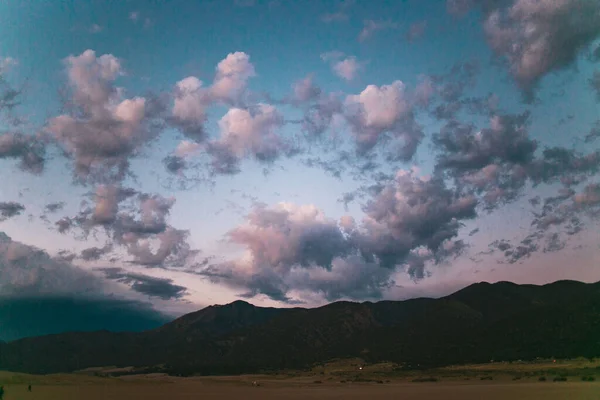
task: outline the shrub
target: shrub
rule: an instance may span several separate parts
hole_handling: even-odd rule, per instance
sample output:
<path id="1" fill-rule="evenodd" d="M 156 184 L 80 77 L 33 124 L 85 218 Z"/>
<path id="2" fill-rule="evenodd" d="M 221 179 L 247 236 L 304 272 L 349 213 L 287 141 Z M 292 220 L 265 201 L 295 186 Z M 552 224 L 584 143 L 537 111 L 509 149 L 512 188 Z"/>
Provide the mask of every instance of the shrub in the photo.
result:
<path id="1" fill-rule="evenodd" d="M 322 381 L 320 380 L 316 380 L 312 383 L 318 384 L 322 384 Z"/>
<path id="2" fill-rule="evenodd" d="M 595 377 L 593 376 L 582 376 L 581 379 L 583 381 L 591 382 L 595 381 Z"/>
<path id="3" fill-rule="evenodd" d="M 423 377 L 419 378 L 416 378 L 411 381 L 413 382 L 437 382 L 438 380 L 437 378 L 433 377 Z"/>
<path id="4" fill-rule="evenodd" d="M 563 376 L 558 376 L 553 379 L 554 382 L 562 382 L 567 381 L 567 377 Z"/>
<path id="5" fill-rule="evenodd" d="M 493 380 L 493 377 L 491 376 L 484 376 L 480 377 L 480 380 Z"/>
<path id="6" fill-rule="evenodd" d="M 540 376 L 538 380 L 541 382 L 543 382 L 547 380 L 545 376 Z"/>

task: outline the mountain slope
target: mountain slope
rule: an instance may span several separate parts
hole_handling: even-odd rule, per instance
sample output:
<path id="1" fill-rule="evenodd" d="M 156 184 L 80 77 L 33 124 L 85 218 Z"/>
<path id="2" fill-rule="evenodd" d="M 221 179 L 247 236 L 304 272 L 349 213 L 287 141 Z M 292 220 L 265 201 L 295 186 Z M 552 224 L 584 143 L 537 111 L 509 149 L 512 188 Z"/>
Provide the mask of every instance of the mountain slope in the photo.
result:
<path id="1" fill-rule="evenodd" d="M 159 328 L 139 333 L 111 333 L 106 331 L 89 333 L 71 333 L 23 339 L 0 345 L 0 369 L 39 373 L 64 372 L 101 365 L 134 366 L 165 365 L 170 372 L 232 373 L 257 371 L 261 369 L 297 368 L 339 357 L 361 357 L 369 361 L 391 361 L 412 365 L 431 366 L 455 363 L 546 357 L 600 356 L 600 283 L 591 284 L 569 281 L 560 281 L 545 286 L 519 285 L 506 282 L 474 284 L 444 298 L 370 303 L 339 302 L 313 309 L 294 308 L 290 309 L 262 308 L 240 301 L 222 306 L 212 306 L 184 316 Z"/>

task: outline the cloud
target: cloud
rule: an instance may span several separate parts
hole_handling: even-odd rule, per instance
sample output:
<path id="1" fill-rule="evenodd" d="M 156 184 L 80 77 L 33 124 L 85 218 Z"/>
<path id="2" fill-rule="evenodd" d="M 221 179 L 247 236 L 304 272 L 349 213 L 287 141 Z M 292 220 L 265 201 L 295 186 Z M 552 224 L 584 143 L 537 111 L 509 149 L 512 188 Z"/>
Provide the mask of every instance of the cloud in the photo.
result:
<path id="1" fill-rule="evenodd" d="M 460 196 L 446 187 L 444 181 L 438 178 L 429 179 L 417 177 L 414 172 L 400 171 L 392 183 L 385 185 L 364 207 L 365 217 L 363 223 L 363 232 L 358 237 L 363 254 L 376 258 L 383 266 L 390 267 L 401 265 L 411 252 L 421 248 L 427 249 L 434 255 L 442 250 L 445 242 L 456 237 L 462 225 L 461 221 L 476 218 L 477 199 L 470 195 Z"/>
<path id="2" fill-rule="evenodd" d="M 44 141 L 37 135 L 28 135 L 17 133 L 5 133 L 0 135 L 0 159 L 15 159 L 19 160 L 19 168 L 24 171 L 34 174 L 39 174 L 43 171 L 45 163 L 46 147 Z"/>
<path id="3" fill-rule="evenodd" d="M 274 106 L 266 104 L 260 104 L 249 110 L 232 108 L 219 120 L 220 138 L 211 142 L 208 150 L 213 159 L 212 165 L 216 173 L 231 174 L 239 172 L 239 163 L 244 158 L 250 156 L 260 162 L 267 163 L 271 162 L 280 156 L 287 146 L 276 131 L 283 125 L 283 117 Z"/>
<path id="4" fill-rule="evenodd" d="M 179 143 L 175 151 L 175 155 L 182 158 L 195 154 L 201 148 L 199 144 L 193 142 L 187 141 L 184 140 Z"/>
<path id="5" fill-rule="evenodd" d="M 517 115 L 495 115 L 490 119 L 489 127 L 479 130 L 471 125 L 465 125 L 455 121 L 450 121 L 442 128 L 440 133 L 433 136 L 433 142 L 438 151 L 435 167 L 437 171 L 454 180 L 464 192 L 481 194 L 489 207 L 493 207 L 505 201 L 514 199 L 518 192 L 526 183 L 529 169 L 533 160 L 538 143 L 528 137 L 528 128 L 529 113 Z"/>
<path id="6" fill-rule="evenodd" d="M 170 116 L 166 119 L 172 126 L 178 129 L 189 139 L 196 143 L 203 143 L 206 138 L 205 126 L 208 109 L 216 103 L 220 102 L 234 106 L 241 106 L 243 102 L 243 96 L 246 91 L 248 79 L 256 75 L 254 67 L 250 61 L 250 57 L 244 52 L 228 53 L 226 58 L 219 62 L 216 68 L 216 73 L 212 85 L 205 87 L 197 77 L 190 76 L 177 82 L 173 91 L 173 105 Z"/>
<path id="7" fill-rule="evenodd" d="M 195 77 L 191 76 L 179 81 L 176 85 L 174 95 L 174 102 L 172 112 L 171 122 L 183 132 L 188 137 L 197 141 L 202 141 L 205 135 L 203 126 L 206 120 L 206 111 L 212 100 L 209 89 L 203 87 L 201 81 Z"/>
<path id="8" fill-rule="evenodd" d="M 191 249 L 187 240 L 189 235 L 188 231 L 176 229 L 167 223 L 167 219 L 175 202 L 175 198 L 141 193 L 134 190 L 113 185 L 99 185 L 92 197 L 93 203 L 91 207 L 86 207 L 74 217 L 64 217 L 55 223 L 60 233 L 65 233 L 69 231 L 81 232 L 84 239 L 91 233 L 101 228 L 112 241 L 102 249 L 103 254 L 111 250 L 113 246 L 123 246 L 132 258 L 130 262 L 150 267 L 181 267 L 198 253 Z M 92 248 L 87 255 L 94 256 L 99 252 Z"/>
<path id="9" fill-rule="evenodd" d="M 419 21 L 421 22 L 416 22 L 410 25 L 410 26 L 406 34 L 407 39 L 412 42 L 417 40 L 423 37 L 425 33 L 427 26 L 427 21 Z"/>
<path id="10" fill-rule="evenodd" d="M 308 102 L 319 98 L 322 92 L 320 88 L 314 84 L 314 79 L 312 75 L 310 75 L 296 83 L 292 86 L 293 92 L 292 101 L 300 104 Z"/>
<path id="11" fill-rule="evenodd" d="M 18 61 L 15 59 L 11 57 L 0 57 L 0 80 L 2 80 L 2 75 L 3 75 L 10 70 L 9 69 L 13 67 L 18 65 Z"/>
<path id="12" fill-rule="evenodd" d="M 85 261 L 96 261 L 98 260 L 108 253 L 112 251 L 112 246 L 108 245 L 101 248 L 97 247 L 93 247 L 87 248 L 81 251 L 79 258 Z"/>
<path id="13" fill-rule="evenodd" d="M 103 27 L 97 24 L 92 24 L 90 28 L 89 27 L 89 32 L 94 34 L 96 33 L 100 33 L 103 29 Z"/>
<path id="14" fill-rule="evenodd" d="M 600 102 L 600 70 L 596 71 L 595 71 L 591 79 L 590 80 L 590 84 L 592 88 L 596 93 L 597 98 Z"/>
<path id="15" fill-rule="evenodd" d="M 358 39 L 361 42 L 363 42 L 374 35 L 376 33 L 385 30 L 394 29 L 398 28 L 398 24 L 390 21 L 385 21 L 365 20 L 363 24 L 363 28 L 359 34 Z"/>
<path id="16" fill-rule="evenodd" d="M 115 185 L 106 185 L 102 184 L 97 186 L 94 199 L 95 205 L 91 217 L 94 224 L 104 225 L 113 223 L 116 219 L 118 210 L 119 203 L 131 196 L 135 195 L 135 191 L 128 189 L 123 189 Z"/>
<path id="17" fill-rule="evenodd" d="M 0 293 L 2 297 L 18 297 L 56 295 L 66 295 L 73 296 L 80 295 L 103 294 L 106 288 L 101 280 L 89 273 L 66 262 L 54 260 L 45 251 L 12 240 L 5 234 L 0 232 Z"/>
<path id="18" fill-rule="evenodd" d="M 166 227 L 164 231 L 152 234 L 152 236 L 145 235 L 133 232 L 128 232 L 122 236 L 122 241 L 127 247 L 128 253 L 133 256 L 132 262 L 141 265 L 151 267 L 183 267 L 196 252 L 190 249 L 190 245 L 186 242 L 190 232 L 169 227 Z"/>
<path id="19" fill-rule="evenodd" d="M 528 137 L 527 125 L 529 118 L 529 113 L 517 115 L 498 115 L 490 118 L 489 127 L 478 131 L 473 125 L 465 125 L 455 122 L 450 122 L 445 125 L 439 134 L 434 136 L 434 141 L 440 152 L 436 165 L 441 168 L 453 170 L 457 172 L 477 170 L 494 163 L 507 163 L 521 165 L 527 164 L 533 160 L 534 153 L 537 148 L 537 143 Z"/>
<path id="20" fill-rule="evenodd" d="M 136 273 L 129 272 L 121 268 L 115 267 L 110 268 L 96 268 L 96 270 L 103 272 L 107 279 L 113 280 L 128 285 L 135 291 L 150 297 L 154 297 L 166 300 L 174 300 L 182 298 L 187 292 L 185 287 L 173 284 L 171 279 L 158 278 Z"/>
<path id="21" fill-rule="evenodd" d="M 24 205 L 16 202 L 0 202 L 0 221 L 2 221 L 12 217 L 20 215 L 25 209 Z"/>
<path id="22" fill-rule="evenodd" d="M 232 104 L 236 104 L 241 100 L 241 96 L 246 89 L 248 79 L 257 75 L 256 74 L 254 67 L 250 61 L 250 57 L 245 52 L 235 52 L 230 54 L 217 65 L 215 78 L 210 90 L 211 95 L 217 99 Z"/>
<path id="23" fill-rule="evenodd" d="M 69 56 L 65 61 L 72 93 L 71 98 L 74 108 L 79 111 L 73 115 L 64 114 L 51 119 L 46 128 L 65 152 L 74 162 L 74 175 L 77 180 L 84 182 L 111 182 L 123 180 L 129 171 L 129 160 L 137 154 L 142 147 L 156 137 L 159 132 L 160 125 L 154 122 L 156 115 L 151 115 L 146 99 L 142 97 L 127 99 L 122 98 L 123 89 L 113 86 L 114 80 L 123 74 L 120 60 L 108 53 L 97 58 L 94 50 L 87 50 L 78 56 Z"/>
<path id="24" fill-rule="evenodd" d="M 47 213 L 55 213 L 63 209 L 66 204 L 67 203 L 61 202 L 52 202 L 54 203 L 49 203 L 44 206 L 44 211 Z"/>
<path id="25" fill-rule="evenodd" d="M 321 16 L 321 20 L 326 23 L 347 21 L 349 18 L 348 11 L 351 6 L 355 4 L 355 0 L 343 0 L 338 6 L 336 11 L 331 13 L 327 13 Z"/>
<path id="26" fill-rule="evenodd" d="M 217 281 L 221 281 L 234 287 L 247 289 L 245 296 L 264 294 L 275 300 L 284 301 L 292 301 L 287 292 L 292 290 L 318 292 L 330 299 L 346 296 L 357 298 L 362 294 L 380 295 L 381 288 L 385 286 L 390 273 L 351 254 L 352 246 L 340 229 L 336 221 L 328 218 L 319 210 L 311 205 L 299 206 L 289 203 L 281 203 L 272 208 L 261 205 L 256 207 L 247 217 L 247 222 L 229 232 L 228 237 L 231 242 L 243 246 L 246 250 L 246 255 L 238 260 L 206 267 L 201 273 Z"/>
<path id="27" fill-rule="evenodd" d="M 507 1 L 483 0 L 451 0 L 447 3 L 449 11 L 458 14 L 464 14 L 473 6 L 480 6 L 484 19 L 483 26 L 488 43 L 496 54 L 507 61 L 510 71 L 516 82 L 525 93 L 529 96 L 537 84 L 548 73 L 565 68 L 572 64 L 580 51 L 590 44 L 600 33 L 600 4 L 595 0 L 515 0 Z"/>
<path id="28" fill-rule="evenodd" d="M 360 71 L 364 68 L 364 63 L 359 62 L 355 56 L 345 56 L 344 53 L 336 51 L 332 51 L 321 54 L 321 59 L 325 62 L 329 63 L 332 71 L 339 77 L 347 81 L 351 81 L 355 79 Z"/>
<path id="29" fill-rule="evenodd" d="M 243 295 L 251 297 L 262 293 L 276 301 L 297 301 L 316 293 L 329 301 L 341 298 L 379 298 L 393 284 L 392 275 L 397 269 L 403 269 L 415 279 L 422 279 L 425 275 L 424 268 L 427 263 L 438 263 L 463 253 L 466 246 L 461 240 L 454 240 L 461 226 L 461 221 L 474 218 L 477 201 L 472 197 L 459 197 L 444 186 L 443 181 L 418 178 L 411 173 L 400 171 L 396 178 L 371 199 L 364 208 L 365 216 L 359 225 L 350 217 L 344 217 L 338 222 L 325 216 L 322 211 L 311 205 L 300 206 L 289 203 L 280 203 L 273 207 L 258 205 L 246 218 L 246 222 L 229 232 L 227 237 L 230 242 L 245 249 L 244 255 L 236 259 L 204 267 L 198 272 L 214 281 L 248 291 Z"/>
<path id="30" fill-rule="evenodd" d="M 598 120 L 594 125 L 588 134 L 585 136 L 584 141 L 586 143 L 590 143 L 594 141 L 598 138 L 600 137 L 600 120 Z"/>
<path id="31" fill-rule="evenodd" d="M 358 73 L 361 68 L 361 66 L 355 57 L 349 57 L 335 63 L 332 67 L 333 71 L 340 77 L 348 81 L 351 81 L 355 79 Z"/>
<path id="32" fill-rule="evenodd" d="M 71 297 L 67 295 L 56 296 L 7 298 L 0 296 L 0 323 L 3 328 L 0 334 L 0 340 L 11 341 L 26 337 L 30 337 L 67 332 L 75 332 L 107 330 L 117 332 L 137 332 L 156 328 L 171 321 L 173 317 L 154 310 L 149 304 L 138 301 L 110 298 L 99 298 Z"/>
<path id="33" fill-rule="evenodd" d="M 303 131 L 308 133 L 311 138 L 319 137 L 330 128 L 337 117 L 342 115 L 343 109 L 343 102 L 336 95 L 321 93 L 309 107 L 305 112 L 301 122 Z"/>
<path id="34" fill-rule="evenodd" d="M 344 113 L 352 129 L 359 152 L 363 153 L 370 150 L 387 135 L 393 140 L 402 139 L 402 144 L 394 146 L 388 155 L 389 159 L 407 161 L 411 159 L 424 135 L 414 118 L 413 105 L 407 95 L 405 85 L 400 81 L 396 81 L 391 84 L 379 86 L 369 84 L 359 95 L 347 95 L 344 104 Z"/>
<path id="35" fill-rule="evenodd" d="M 183 172 L 188 166 L 184 158 L 179 156 L 174 155 L 170 155 L 163 158 L 163 163 L 166 169 L 170 173 L 175 174 L 179 174 Z"/>
<path id="36" fill-rule="evenodd" d="M 446 4 L 448 13 L 449 13 L 455 16 L 463 16 L 468 13 L 478 0 L 447 0 Z"/>
<path id="37" fill-rule="evenodd" d="M 600 151 L 596 150 L 587 154 L 583 154 L 571 149 L 560 147 L 550 147 L 543 150 L 542 155 L 532 162 L 528 167 L 527 173 L 530 178 L 535 184 L 560 182 L 566 185 L 571 185 L 574 183 L 581 183 L 589 177 L 595 174 L 599 171 L 600 163 Z"/>

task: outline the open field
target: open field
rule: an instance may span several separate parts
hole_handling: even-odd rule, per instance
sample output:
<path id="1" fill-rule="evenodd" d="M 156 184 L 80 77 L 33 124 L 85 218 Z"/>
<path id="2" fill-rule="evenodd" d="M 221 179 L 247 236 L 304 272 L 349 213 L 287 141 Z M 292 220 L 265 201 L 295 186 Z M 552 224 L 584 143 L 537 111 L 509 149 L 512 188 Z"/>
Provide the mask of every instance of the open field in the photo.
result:
<path id="1" fill-rule="evenodd" d="M 333 361 L 304 371 L 282 371 L 276 374 L 179 378 L 163 374 L 129 375 L 117 377 L 102 377 L 97 374 L 120 372 L 127 370 L 107 367 L 91 369 L 72 374 L 33 375 L 0 372 L 0 384 L 4 385 L 6 391 L 5 400 L 112 399 L 228 399 L 334 399 L 442 399 L 446 400 L 493 399 L 598 400 L 600 395 L 600 361 L 585 359 L 529 362 L 497 363 L 474 365 L 453 366 L 426 371 L 404 370 L 396 365 L 387 363 L 366 365 L 359 359 Z M 33 392 L 27 392 L 28 384 L 33 384 Z M 259 382 L 259 387 L 253 386 L 253 382 Z"/>
<path id="2" fill-rule="evenodd" d="M 262 382 L 264 386 L 254 387 L 248 383 L 221 382 L 192 378 L 184 378 L 170 383 L 156 384 L 140 382 L 107 382 L 103 384 L 71 384 L 34 386 L 31 393 L 27 392 L 26 385 L 6 385 L 6 400 L 34 399 L 39 400 L 56 400 L 83 399 L 87 400 L 128 399 L 249 399 L 366 399 L 442 399 L 446 400 L 495 399 L 562 400 L 566 399 L 583 400 L 597 400 L 600 393 L 600 384 L 593 382 L 549 382 L 521 383 L 507 382 L 489 383 L 485 382 L 445 383 L 423 383 L 401 382 L 381 385 L 375 384 L 342 384 L 338 383 L 310 384 L 287 382 Z"/>

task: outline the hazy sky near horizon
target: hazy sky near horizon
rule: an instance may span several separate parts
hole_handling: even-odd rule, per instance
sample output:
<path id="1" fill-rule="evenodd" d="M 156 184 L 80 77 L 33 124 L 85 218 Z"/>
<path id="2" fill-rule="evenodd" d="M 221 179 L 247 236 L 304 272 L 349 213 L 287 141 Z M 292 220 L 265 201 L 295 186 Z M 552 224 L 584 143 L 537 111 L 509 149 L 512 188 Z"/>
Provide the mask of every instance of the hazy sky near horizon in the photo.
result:
<path id="1" fill-rule="evenodd" d="M 242 298 L 259 305 L 316 305 L 340 299 L 371 300 L 443 295 L 472 282 L 508 280 L 520 283 L 542 283 L 563 279 L 600 281 L 598 215 L 600 203 L 600 3 L 594 0 L 277 1 L 245 0 L 150 2 L 132 0 L 107 3 L 103 1 L 25 2 L 0 1 L 0 109 L 0 233 L 0 297 L 97 296 L 149 302 L 156 308 L 174 313 Z"/>

